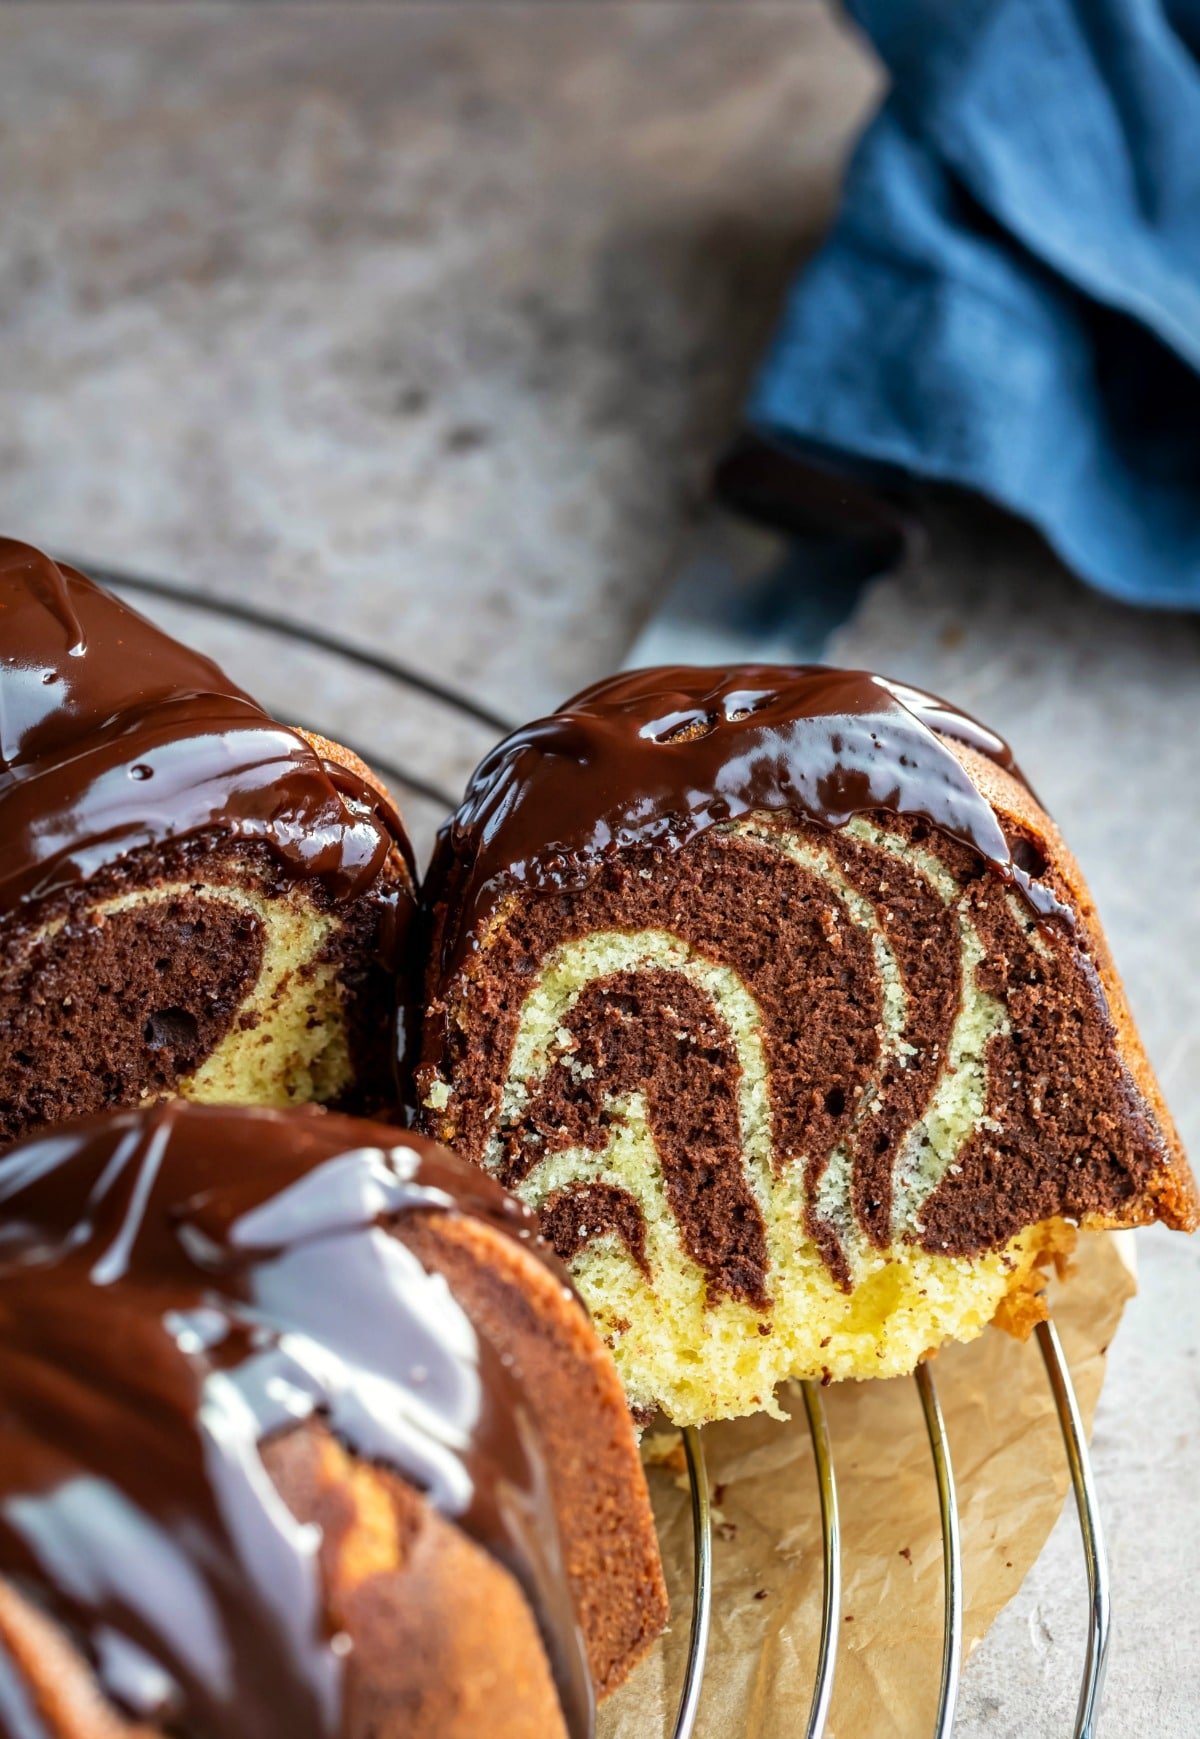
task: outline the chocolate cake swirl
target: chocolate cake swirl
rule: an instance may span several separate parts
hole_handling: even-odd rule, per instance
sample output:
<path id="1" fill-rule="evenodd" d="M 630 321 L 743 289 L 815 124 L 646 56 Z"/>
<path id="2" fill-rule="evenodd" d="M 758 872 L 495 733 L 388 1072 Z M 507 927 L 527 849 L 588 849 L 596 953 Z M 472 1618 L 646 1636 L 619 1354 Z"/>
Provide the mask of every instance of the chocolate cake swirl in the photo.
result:
<path id="1" fill-rule="evenodd" d="M 331 1624 L 318 1573 L 315 1535 L 282 1504 L 263 1465 L 266 1444 L 317 1420 L 353 1457 L 399 1474 L 514 1575 L 537 1617 L 572 1739 L 592 1732 L 592 1688 L 539 1428 L 512 1365 L 405 1239 L 424 1222 L 468 1219 L 547 1264 L 529 1215 L 488 1180 L 423 1139 L 333 1116 L 205 1109 L 174 1105 L 85 1122 L 14 1150 L 0 1172 L 0 1575 L 57 1622 L 83 1651 L 110 1702 L 134 1719 L 197 1739 L 325 1739 L 368 1730 L 351 1718 L 356 1637 Z M 0 1651 L 0 1730 L 13 1739 L 59 1739 L 37 1710 Z"/>
<path id="2" fill-rule="evenodd" d="M 442 837 L 426 889 L 434 935 L 418 1096 L 425 1125 L 514 1188 L 537 1211 L 613 1344 L 633 1400 L 688 1421 L 764 1403 L 782 1376 L 903 1371 L 943 1339 L 977 1332 L 1071 1224 L 1194 1223 L 1194 1187 L 1132 1028 L 1079 873 L 1000 738 L 937 698 L 862 671 L 760 667 L 639 671 L 595 685 L 551 717 L 517 732 L 485 759 Z M 708 1344 L 721 1377 L 695 1355 Z M 739 1336 L 767 1343 L 750 1359 Z"/>
<path id="3" fill-rule="evenodd" d="M 23 543 L 0 539 L 0 1033 L 0 1142 L 42 1122 L 180 1088 L 248 1021 L 256 1034 L 242 1049 L 273 1043 L 280 1062 L 269 1099 L 342 1097 L 363 1106 L 381 1103 L 390 1093 L 388 1012 L 414 906 L 412 854 L 402 826 L 382 788 L 348 752 L 274 721 L 210 660 L 180 644 L 89 579 Z M 315 1048 L 299 1036 L 303 1021 L 326 1015 L 333 1045 L 356 1055 L 322 1072 L 288 1056 Z M 226 1098 L 242 1094 L 231 1057 L 216 1091 Z"/>

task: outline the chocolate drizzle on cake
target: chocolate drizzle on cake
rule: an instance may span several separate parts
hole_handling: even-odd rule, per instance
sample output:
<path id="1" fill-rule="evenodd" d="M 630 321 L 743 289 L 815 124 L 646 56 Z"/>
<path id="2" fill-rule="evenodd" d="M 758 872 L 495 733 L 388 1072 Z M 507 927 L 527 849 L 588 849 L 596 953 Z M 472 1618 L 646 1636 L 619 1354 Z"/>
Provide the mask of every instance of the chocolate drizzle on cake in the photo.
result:
<path id="1" fill-rule="evenodd" d="M 131 851 L 219 831 L 224 837 L 265 843 L 283 872 L 320 881 L 331 900 L 349 900 L 369 886 L 393 848 L 412 861 L 398 819 L 378 790 L 349 770 L 323 761 L 301 734 L 275 722 L 209 660 L 184 647 L 80 573 L 13 539 L 0 541 L 0 913 L 73 886 Z"/>
<path id="2" fill-rule="evenodd" d="M 665 1320 L 660 1287 L 685 1311 L 699 1295 L 709 1316 L 749 1304 L 764 1335 L 809 1251 L 846 1299 L 892 1260 L 916 1276 L 922 1260 L 981 1256 L 1045 1221 L 1105 1222 L 1177 1217 L 1166 1134 L 1121 1052 L 1089 907 L 1054 837 L 1000 737 L 935 697 L 862 671 L 756 666 L 728 670 L 669 668 L 618 675 L 511 737 L 483 762 L 443 835 L 424 893 L 434 928 L 417 1090 L 422 1125 L 508 1184 L 532 1207 L 603 1321 L 612 1273 L 626 1287 L 610 1343 L 635 1366 Z M 685 1339 L 708 1331 L 690 1317 Z"/>
<path id="3" fill-rule="evenodd" d="M 537 1442 L 514 1379 L 444 1286 L 395 1235 L 409 1216 L 468 1214 L 537 1250 L 530 1217 L 488 1180 L 421 1138 L 334 1117 L 167 1106 L 77 1124 L 14 1151 L 0 1173 L 0 1573 L 58 1621 L 85 1652 L 109 1698 L 133 1718 L 200 1739 L 332 1739 L 341 1733 L 350 1637 L 327 1631 L 312 1531 L 297 1525 L 273 1489 L 260 1457 L 265 1442 L 305 1421 L 321 1420 L 355 1455 L 399 1473 L 515 1574 L 539 1619 L 572 1736 L 591 1733 L 592 1695 Z M 0 1730 L 27 1739 L 54 1738 L 0 1654 Z"/>
<path id="4" fill-rule="evenodd" d="M 421 1126 L 515 1189 L 568 1264 L 614 1354 L 631 1404 L 687 1425 L 758 1410 L 786 1378 L 902 1375 L 946 1340 L 969 1339 L 1008 1301 L 1026 1326 L 1039 1312 L 1037 1266 L 1068 1243 L 1071 1225 L 1196 1224 L 1195 1186 L 1138 1044 L 1080 874 L 1000 738 L 935 697 L 862 671 L 751 665 L 732 669 L 661 668 L 614 677 L 511 736 L 482 763 L 443 834 L 423 893 L 432 930 L 416 1098 Z"/>
<path id="5" fill-rule="evenodd" d="M 976 852 L 1020 892 L 1038 918 L 1071 922 L 1068 910 L 1016 860 L 995 813 L 942 738 L 958 739 L 1020 779 L 1011 751 L 999 736 L 938 698 L 871 673 L 814 666 L 664 667 L 618 675 L 585 690 L 556 713 L 510 735 L 479 765 L 459 810 L 444 828 L 427 887 L 431 903 L 446 902 L 445 940 L 465 948 L 506 890 L 519 885 L 546 891 L 579 887 L 603 858 L 633 845 L 682 845 L 707 828 L 757 812 L 795 812 L 825 827 L 840 828 L 853 816 L 879 810 L 921 818 Z M 441 960 L 446 970 L 461 962 L 461 953 Z"/>

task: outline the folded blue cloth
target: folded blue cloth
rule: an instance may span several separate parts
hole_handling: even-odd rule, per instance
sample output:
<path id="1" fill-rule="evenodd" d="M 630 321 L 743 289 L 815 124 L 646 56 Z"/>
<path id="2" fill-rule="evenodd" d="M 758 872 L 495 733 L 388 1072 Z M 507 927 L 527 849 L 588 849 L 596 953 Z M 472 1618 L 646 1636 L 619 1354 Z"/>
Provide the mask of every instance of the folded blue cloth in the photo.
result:
<path id="1" fill-rule="evenodd" d="M 750 426 L 767 436 L 863 473 L 945 480 L 977 490 L 1033 522 L 1079 574 L 1109 594 L 1144 605 L 1200 609 L 1200 0 L 851 0 L 851 11 L 872 39 L 891 76 L 891 90 L 852 158 L 841 209 L 828 240 L 800 278 L 751 401 Z"/>

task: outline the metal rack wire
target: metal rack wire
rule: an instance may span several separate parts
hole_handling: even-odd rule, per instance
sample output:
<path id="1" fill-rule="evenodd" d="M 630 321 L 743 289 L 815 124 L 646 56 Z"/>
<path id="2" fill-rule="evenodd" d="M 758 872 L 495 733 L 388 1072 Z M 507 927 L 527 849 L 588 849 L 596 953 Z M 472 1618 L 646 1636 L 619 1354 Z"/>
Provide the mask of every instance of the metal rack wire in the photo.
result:
<path id="1" fill-rule="evenodd" d="M 107 586 L 194 610 L 227 622 L 236 622 L 331 655 L 389 679 L 402 689 L 422 696 L 487 728 L 493 737 L 508 734 L 511 723 L 469 697 L 395 659 L 273 612 L 218 594 L 58 552 L 59 557 Z M 336 738 L 381 773 L 408 791 L 452 810 L 460 798 L 443 790 L 410 767 L 395 762 L 363 745 L 349 742 L 342 733 Z"/>
<path id="2" fill-rule="evenodd" d="M 1083 1547 L 1089 1594 L 1088 1637 L 1072 1739 L 1097 1739 L 1099 1710 L 1109 1647 L 1111 1609 L 1108 1565 L 1085 1432 L 1067 1362 L 1053 1321 L 1044 1321 L 1035 1331 L 1063 1436 Z M 401 688 L 457 712 L 499 735 L 511 726 L 488 708 L 394 659 L 252 605 L 146 575 L 129 573 L 84 560 L 75 563 L 108 585 L 241 623 L 344 659 L 391 680 Z M 943 1647 L 934 1739 L 949 1739 L 953 1729 L 960 1679 L 963 1624 L 963 1583 L 960 1530 L 951 1452 L 931 1364 L 925 1363 L 914 1374 L 931 1449 L 941 1524 L 944 1576 Z M 841 1601 L 841 1540 L 834 1459 L 820 1385 L 806 1380 L 801 1389 L 813 1450 L 822 1528 L 823 1600 L 816 1672 L 804 1739 L 820 1739 L 825 1732 L 835 1681 Z M 683 1435 L 690 1491 L 694 1549 L 693 1594 L 688 1655 L 672 1739 L 692 1739 L 701 1705 L 712 1610 L 713 1576 L 712 1517 L 702 1431 L 689 1428 Z M 390 762 L 363 745 L 363 757 L 403 788 L 452 810 L 458 797 L 438 788 L 415 769 Z"/>
<path id="3" fill-rule="evenodd" d="M 1073 1739 L 1095 1739 L 1111 1629 L 1108 1566 L 1085 1433 L 1068 1366 L 1053 1321 L 1045 1321 L 1035 1330 L 1063 1435 L 1082 1537 L 1089 1592 L 1089 1628 Z M 963 1585 L 959 1520 L 949 1443 L 930 1363 L 920 1365 L 915 1376 L 929 1439 L 938 1494 L 943 1548 L 944 1582 L 943 1652 L 934 1739 L 949 1739 L 955 1719 L 962 1653 Z M 822 1619 L 817 1668 L 804 1739 L 822 1739 L 833 1693 L 841 1599 L 841 1548 L 835 1471 L 820 1386 L 806 1380 L 802 1392 L 813 1449 L 821 1513 L 824 1563 Z M 690 1428 L 683 1436 L 691 1491 L 695 1566 L 690 1644 L 673 1739 L 691 1739 L 701 1701 L 705 1653 L 710 1628 L 712 1587 L 712 1538 L 702 1432 Z"/>

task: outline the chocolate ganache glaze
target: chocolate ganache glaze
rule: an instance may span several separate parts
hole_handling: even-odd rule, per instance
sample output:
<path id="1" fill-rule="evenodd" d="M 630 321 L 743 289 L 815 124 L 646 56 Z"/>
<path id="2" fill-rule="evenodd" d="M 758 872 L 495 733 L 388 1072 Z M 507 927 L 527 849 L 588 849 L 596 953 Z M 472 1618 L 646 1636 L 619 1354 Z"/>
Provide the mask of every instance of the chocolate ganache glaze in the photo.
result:
<path id="1" fill-rule="evenodd" d="M 1002 738 L 935 696 L 869 672 L 818 666 L 747 665 L 733 668 L 672 666 L 626 672 L 592 685 L 554 714 L 510 734 L 477 768 L 460 809 L 444 827 L 426 886 L 429 903 L 448 905 L 446 970 L 457 966 L 495 904 L 515 883 L 546 891 L 576 887 L 609 852 L 636 844 L 682 845 L 710 826 L 758 811 L 793 810 L 830 829 L 873 809 L 920 817 L 976 851 L 1021 892 L 1039 920 L 1071 921 L 1067 909 L 1015 859 L 995 813 L 943 739 L 957 739 L 1025 782 Z"/>
<path id="2" fill-rule="evenodd" d="M 378 791 L 351 771 L 322 760 L 302 735 L 274 721 L 210 660 L 183 646 L 83 575 L 21 542 L 0 538 L 0 912 L 72 886 L 131 850 L 220 829 L 243 840 L 264 842 L 288 874 L 319 879 L 334 900 L 351 898 L 369 885 L 394 846 L 410 856 L 400 823 Z"/>
<path id="3" fill-rule="evenodd" d="M 552 1519 L 545 1469 L 513 1378 L 437 1278 L 391 1232 L 408 1214 L 471 1214 L 544 1255 L 528 1214 L 478 1172 L 422 1138 L 321 1113 L 243 1112 L 169 1104 L 87 1121 L 24 1145 L 0 1169 L 0 1572 L 62 1624 L 83 1648 L 111 1699 L 134 1717 L 199 1739 L 328 1739 L 341 1733 L 348 1636 L 327 1634 L 312 1531 L 296 1524 L 272 1488 L 259 1454 L 270 1436 L 317 1416 L 355 1453 L 399 1472 L 517 1575 L 540 1621 L 572 1735 L 592 1732 L 592 1691 Z M 9 1739 L 52 1739 L 1 1653 L 0 1730 Z"/>

